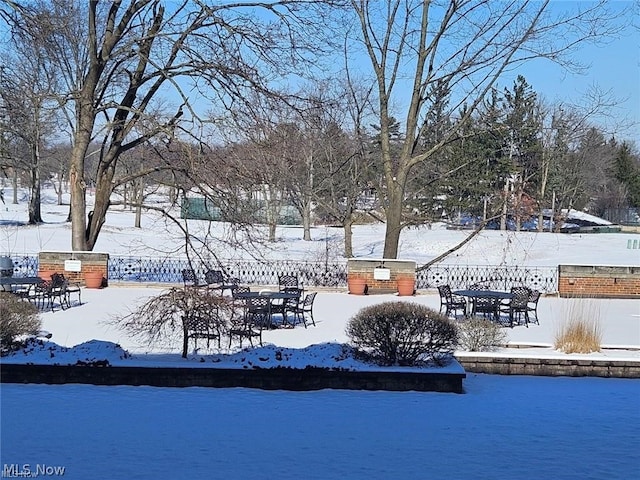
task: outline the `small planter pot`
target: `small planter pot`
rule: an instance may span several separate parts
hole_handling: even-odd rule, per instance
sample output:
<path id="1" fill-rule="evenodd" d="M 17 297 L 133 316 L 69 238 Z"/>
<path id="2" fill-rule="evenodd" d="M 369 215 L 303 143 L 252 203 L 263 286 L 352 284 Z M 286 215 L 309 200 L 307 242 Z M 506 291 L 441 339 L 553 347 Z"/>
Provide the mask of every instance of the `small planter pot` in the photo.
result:
<path id="1" fill-rule="evenodd" d="M 84 274 L 85 286 L 88 288 L 92 288 L 97 289 L 102 288 L 103 284 L 103 274 L 100 272 L 85 272 Z"/>
<path id="2" fill-rule="evenodd" d="M 50 281 L 51 279 L 51 275 L 57 272 L 53 271 L 55 270 L 39 270 L 37 274 L 38 277 L 45 281 Z"/>
<path id="3" fill-rule="evenodd" d="M 399 296 L 410 296 L 414 295 L 415 291 L 415 280 L 412 278 L 397 278 L 397 288 Z"/>
<path id="4" fill-rule="evenodd" d="M 359 295 L 364 295 L 366 288 L 366 279 L 358 277 L 348 278 L 348 289 L 350 294 Z"/>

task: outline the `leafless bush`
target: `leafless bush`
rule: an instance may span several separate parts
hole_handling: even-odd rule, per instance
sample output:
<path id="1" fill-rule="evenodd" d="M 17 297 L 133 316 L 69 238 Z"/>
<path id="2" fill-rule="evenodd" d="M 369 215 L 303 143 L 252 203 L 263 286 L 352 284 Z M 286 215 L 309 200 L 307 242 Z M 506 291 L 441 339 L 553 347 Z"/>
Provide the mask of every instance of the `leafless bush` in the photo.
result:
<path id="1" fill-rule="evenodd" d="M 121 329 L 134 336 L 146 338 L 150 344 L 173 338 L 182 338 L 182 356 L 186 358 L 188 347 L 188 323 L 191 317 L 196 314 L 206 317 L 221 332 L 226 329 L 227 321 L 234 312 L 229 300 L 221 295 L 197 288 L 173 288 L 155 297 L 150 299 L 134 311 L 126 315 L 115 319 L 115 324 Z"/>
<path id="2" fill-rule="evenodd" d="M 485 318 L 477 317 L 473 317 L 460 323 L 458 326 L 460 337 L 459 345 L 465 350 L 477 352 L 484 351 L 492 351 L 505 343 L 506 339 L 506 334 L 498 324 Z"/>
<path id="3" fill-rule="evenodd" d="M 414 302 L 388 302 L 364 308 L 351 318 L 347 324 L 346 333 L 355 347 L 362 349 L 377 362 L 384 365 L 415 365 L 423 361 L 432 361 L 441 364 L 449 360 L 458 342 L 457 327 L 448 318 L 429 308 L 415 303 Z"/>
<path id="4" fill-rule="evenodd" d="M 558 350 L 568 353 L 587 353 L 600 351 L 602 336 L 602 330 L 600 324 L 600 312 L 598 304 L 591 299 L 572 299 L 565 309 L 565 320 L 560 325 L 555 337 L 554 347 Z"/>
<path id="5" fill-rule="evenodd" d="M 25 301 L 10 293 L 0 293 L 0 352 L 7 352 L 15 347 L 16 339 L 24 335 L 35 335 L 41 328 L 41 321 L 38 310 L 35 306 Z"/>

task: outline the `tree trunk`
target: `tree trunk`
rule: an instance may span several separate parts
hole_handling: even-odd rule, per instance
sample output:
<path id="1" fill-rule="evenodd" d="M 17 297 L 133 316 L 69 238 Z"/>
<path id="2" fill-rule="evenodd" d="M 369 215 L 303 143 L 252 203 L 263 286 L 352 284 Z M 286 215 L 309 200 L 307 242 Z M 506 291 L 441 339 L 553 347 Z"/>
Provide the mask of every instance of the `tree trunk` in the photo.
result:
<path id="1" fill-rule="evenodd" d="M 101 229 L 104 224 L 106 218 L 106 214 L 110 205 L 110 198 L 114 188 L 113 180 L 114 176 L 113 163 L 110 156 L 111 152 L 108 152 L 106 158 L 101 158 L 96 177 L 95 199 L 90 223 L 87 227 L 86 236 L 88 250 L 93 250 Z"/>
<path id="2" fill-rule="evenodd" d="M 17 168 L 14 167 L 13 170 L 12 182 L 13 190 L 13 204 L 17 205 L 18 203 L 18 175 Z"/>
<path id="3" fill-rule="evenodd" d="M 41 194 L 40 181 L 39 158 L 39 147 L 38 143 L 39 139 L 39 134 L 36 137 L 36 142 L 33 146 L 31 154 L 31 165 L 30 169 L 31 183 L 31 196 L 28 210 L 29 216 L 28 223 L 33 225 L 34 224 L 42 223 L 41 210 Z"/>
<path id="4" fill-rule="evenodd" d="M 352 228 L 353 222 L 352 215 L 348 215 L 343 222 L 344 234 L 344 252 L 345 258 L 353 258 L 353 233 Z"/>
<path id="5" fill-rule="evenodd" d="M 89 144 L 90 136 L 90 131 L 84 142 L 78 134 L 71 155 L 71 161 L 69 178 L 70 186 L 70 213 L 72 228 L 72 251 L 88 251 L 86 235 L 86 185 L 84 181 L 84 172 L 85 164 L 84 157 Z"/>
<path id="6" fill-rule="evenodd" d="M 188 328 L 187 320 L 186 316 L 186 312 L 185 314 L 182 318 L 183 336 L 181 357 L 183 358 L 187 358 L 188 350 L 189 333 Z"/>
<path id="7" fill-rule="evenodd" d="M 42 223 L 41 208 L 41 199 L 40 176 L 39 168 L 36 166 L 31 167 L 31 196 L 28 209 L 29 216 L 28 223 L 32 225 L 35 224 Z"/>
<path id="8" fill-rule="evenodd" d="M 310 230 L 311 226 L 311 213 L 310 202 L 306 201 L 302 209 L 303 213 L 302 217 L 303 227 L 303 241 L 312 241 Z"/>
<path id="9" fill-rule="evenodd" d="M 500 218 L 500 230 L 504 232 L 507 228 L 507 212 L 508 208 L 509 188 L 509 183 L 506 179 L 503 191 L 503 197 L 502 214 Z"/>
<path id="10" fill-rule="evenodd" d="M 544 228 L 544 218 L 543 214 L 544 198 L 546 194 L 546 187 L 548 179 L 549 174 L 550 160 L 550 154 L 545 152 L 548 149 L 543 149 L 543 158 L 541 172 L 541 177 L 539 190 L 538 195 L 538 208 L 539 212 L 538 215 L 538 219 L 537 232 L 543 232 Z"/>
<path id="11" fill-rule="evenodd" d="M 62 192 L 63 187 L 64 183 L 64 179 L 63 176 L 62 171 L 59 171 L 58 176 L 57 200 L 57 202 L 58 206 L 63 205 Z"/>
<path id="12" fill-rule="evenodd" d="M 387 199 L 388 203 L 385 210 L 386 216 L 385 240 L 383 258 L 389 259 L 393 259 L 397 258 L 399 245 L 399 241 L 402 225 L 402 214 L 404 194 L 404 188 L 397 183 L 394 183 L 387 193 Z"/>
<path id="13" fill-rule="evenodd" d="M 268 225 L 268 241 L 272 243 L 276 241 L 276 223 L 271 221 Z"/>
<path id="14" fill-rule="evenodd" d="M 516 203 L 515 214 L 515 218 L 516 226 L 515 224 L 516 231 L 521 231 L 522 217 L 522 210 L 523 186 L 519 186 L 518 189 L 516 199 L 517 197 Z"/>
<path id="15" fill-rule="evenodd" d="M 144 182 L 142 178 L 140 178 L 135 181 L 134 186 L 135 184 L 137 188 L 136 193 L 136 197 L 135 204 L 136 202 L 135 211 L 135 228 L 141 228 L 141 221 L 142 205 L 144 198 Z"/>

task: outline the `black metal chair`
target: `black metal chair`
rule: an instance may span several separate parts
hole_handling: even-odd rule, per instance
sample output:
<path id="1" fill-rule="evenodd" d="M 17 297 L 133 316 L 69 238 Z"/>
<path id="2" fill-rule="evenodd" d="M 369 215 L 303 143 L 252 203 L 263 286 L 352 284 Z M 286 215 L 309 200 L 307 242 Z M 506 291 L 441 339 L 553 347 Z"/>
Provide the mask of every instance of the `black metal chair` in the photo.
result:
<path id="1" fill-rule="evenodd" d="M 205 282 L 208 288 L 217 289 L 221 288 L 225 282 L 225 278 L 223 272 L 220 270 L 208 270 L 205 274 L 204 279 L 205 277 Z"/>
<path id="2" fill-rule="evenodd" d="M 50 280 L 44 280 L 34 285 L 29 291 L 28 296 L 28 300 L 32 302 L 39 309 L 51 308 L 52 311 L 55 311 L 55 306 L 53 301 L 54 293 L 54 285 L 53 274 Z"/>
<path id="3" fill-rule="evenodd" d="M 231 347 L 234 336 L 238 338 L 240 347 L 242 347 L 242 343 L 243 339 L 247 339 L 252 347 L 253 345 L 253 339 L 258 337 L 259 345 L 262 345 L 262 329 L 270 327 L 270 322 L 269 299 L 265 297 L 253 297 L 246 300 L 244 311 L 242 315 L 237 315 L 233 316 L 229 330 L 229 347 Z"/>
<path id="4" fill-rule="evenodd" d="M 444 313 L 446 316 L 450 316 L 451 312 L 455 316 L 456 311 L 461 310 L 464 317 L 467 315 L 467 303 L 464 297 L 453 295 L 449 285 L 439 285 L 438 290 L 440 297 L 440 313 Z"/>
<path id="5" fill-rule="evenodd" d="M 183 283 L 185 287 L 199 287 L 201 286 L 196 273 L 194 269 L 182 269 L 182 275 Z"/>
<path id="6" fill-rule="evenodd" d="M 538 302 L 541 295 L 541 292 L 537 290 L 529 290 L 528 307 L 528 312 L 529 322 L 532 323 L 534 322 L 539 325 L 539 321 L 537 312 Z"/>
<path id="7" fill-rule="evenodd" d="M 497 321 L 499 319 L 500 305 L 500 300 L 495 298 L 485 297 L 472 297 L 471 316 L 476 316 L 480 314 L 485 317 L 489 316 L 490 317 Z M 470 286 L 468 290 L 474 290 L 478 291 L 487 290 L 487 286 L 481 283 L 477 283 Z"/>
<path id="8" fill-rule="evenodd" d="M 186 339 L 194 339 L 194 351 L 197 351 L 197 343 L 198 339 L 205 339 L 207 348 L 209 350 L 211 340 L 216 340 L 219 349 L 221 346 L 222 331 L 224 326 L 218 314 L 214 309 L 202 307 L 195 307 L 184 317 L 184 326 L 186 334 Z"/>
<path id="9" fill-rule="evenodd" d="M 297 304 L 294 308 L 294 326 L 301 321 L 306 329 L 307 327 L 307 318 L 312 322 L 313 326 L 316 326 L 315 321 L 313 315 L 313 307 L 317 292 L 313 292 L 306 295 L 303 301 Z"/>
<path id="10" fill-rule="evenodd" d="M 280 292 L 293 294 L 297 296 L 290 298 L 285 298 L 281 301 L 277 303 L 271 302 L 271 315 L 282 315 L 282 325 L 288 325 L 295 326 L 295 321 L 289 325 L 288 316 L 289 312 L 295 316 L 296 309 L 300 303 L 303 292 L 302 289 L 295 287 L 285 287 Z"/>
<path id="11" fill-rule="evenodd" d="M 71 298 L 70 298 L 72 294 L 77 294 L 78 300 L 78 304 L 82 306 L 81 295 L 81 288 L 79 284 L 70 282 L 63 274 L 59 274 L 62 279 L 62 283 L 60 287 L 60 291 L 61 305 L 63 309 L 71 307 Z"/>
<path id="12" fill-rule="evenodd" d="M 285 288 L 299 288 L 298 275 L 284 274 L 286 275 L 279 275 L 278 278 L 279 290 L 283 290 Z"/>
<path id="13" fill-rule="evenodd" d="M 530 291 L 527 287 L 512 287 L 511 292 L 513 295 L 509 302 L 500 306 L 500 311 L 508 315 L 510 327 L 514 327 L 514 321 L 518 320 L 518 325 L 523 318 L 525 326 L 528 327 L 529 321 L 528 306 Z"/>

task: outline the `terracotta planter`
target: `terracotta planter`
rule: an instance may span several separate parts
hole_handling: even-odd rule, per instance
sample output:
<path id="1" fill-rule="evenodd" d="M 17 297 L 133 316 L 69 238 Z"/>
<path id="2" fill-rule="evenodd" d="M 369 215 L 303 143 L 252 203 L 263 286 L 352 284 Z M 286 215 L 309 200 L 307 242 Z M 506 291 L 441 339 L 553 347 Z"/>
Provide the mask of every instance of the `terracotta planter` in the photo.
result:
<path id="1" fill-rule="evenodd" d="M 85 272 L 84 274 L 85 286 L 88 288 L 92 288 L 97 289 L 102 288 L 103 282 L 103 274 L 100 272 Z"/>
<path id="2" fill-rule="evenodd" d="M 40 278 L 45 281 L 50 281 L 51 279 L 51 275 L 57 272 L 53 270 L 39 270 L 37 276 Z"/>
<path id="3" fill-rule="evenodd" d="M 410 296 L 414 295 L 415 291 L 415 280 L 412 278 L 397 278 L 397 288 L 399 296 Z"/>
<path id="4" fill-rule="evenodd" d="M 348 289 L 350 294 L 359 295 L 364 295 L 366 288 L 366 279 L 358 277 L 348 278 Z"/>

